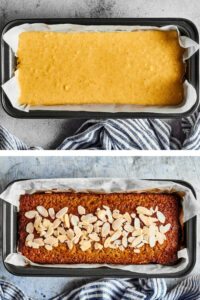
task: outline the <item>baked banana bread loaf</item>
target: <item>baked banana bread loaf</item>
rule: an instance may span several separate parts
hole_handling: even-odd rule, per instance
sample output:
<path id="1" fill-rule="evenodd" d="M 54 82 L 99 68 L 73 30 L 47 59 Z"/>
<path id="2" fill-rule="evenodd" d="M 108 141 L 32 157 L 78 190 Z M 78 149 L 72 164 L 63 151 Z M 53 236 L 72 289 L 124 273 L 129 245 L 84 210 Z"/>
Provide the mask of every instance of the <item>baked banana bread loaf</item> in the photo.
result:
<path id="1" fill-rule="evenodd" d="M 71 193 L 64 192 L 60 193 L 39 193 L 28 195 L 24 195 L 20 196 L 19 224 L 18 228 L 19 236 L 18 251 L 33 262 L 43 264 L 67 264 L 90 263 L 123 264 L 140 264 L 157 263 L 167 265 L 171 265 L 177 263 L 177 253 L 180 248 L 180 236 L 181 232 L 180 215 L 180 200 L 179 196 L 175 194 L 137 193 L 118 193 L 104 194 L 82 193 Z"/>

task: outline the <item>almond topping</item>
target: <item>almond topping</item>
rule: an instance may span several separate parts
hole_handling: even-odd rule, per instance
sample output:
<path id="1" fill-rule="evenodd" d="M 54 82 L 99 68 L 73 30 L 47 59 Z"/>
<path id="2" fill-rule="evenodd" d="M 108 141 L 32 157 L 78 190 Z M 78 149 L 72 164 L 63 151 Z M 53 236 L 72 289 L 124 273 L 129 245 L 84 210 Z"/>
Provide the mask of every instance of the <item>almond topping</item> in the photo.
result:
<path id="1" fill-rule="evenodd" d="M 53 250 L 52 249 L 52 246 L 48 245 L 45 245 L 45 249 L 49 251 Z"/>
<path id="2" fill-rule="evenodd" d="M 80 215 L 84 215 L 86 211 L 84 207 L 79 205 L 78 208 L 78 212 Z"/>
<path id="3" fill-rule="evenodd" d="M 31 241 L 33 241 L 34 237 L 34 234 L 28 234 L 26 238 L 26 242 Z"/>
<path id="4" fill-rule="evenodd" d="M 119 213 L 118 209 L 117 211 L 114 211 L 113 213 L 113 217 L 114 219 L 118 219 L 123 218 L 123 215 Z"/>
<path id="5" fill-rule="evenodd" d="M 120 251 L 124 251 L 125 250 L 123 246 L 121 245 L 120 244 L 119 249 Z"/>
<path id="6" fill-rule="evenodd" d="M 124 229 L 128 232 L 132 232 L 134 230 L 133 226 L 132 226 L 128 223 L 126 223 L 124 227 Z"/>
<path id="7" fill-rule="evenodd" d="M 165 233 L 169 231 L 171 227 L 171 224 L 168 223 L 168 224 L 164 226 L 162 224 L 160 227 L 160 231 L 161 233 Z"/>
<path id="8" fill-rule="evenodd" d="M 65 207 L 63 208 L 56 213 L 56 218 L 60 218 L 59 219 L 63 217 L 68 211 L 68 207 Z"/>
<path id="9" fill-rule="evenodd" d="M 40 246 L 44 246 L 44 242 L 42 238 L 36 238 L 36 240 L 35 238 L 33 242 L 39 245 Z"/>
<path id="10" fill-rule="evenodd" d="M 105 223 L 104 224 L 102 227 L 101 233 L 102 237 L 105 237 L 109 234 L 110 230 L 110 224 L 107 222 Z"/>
<path id="11" fill-rule="evenodd" d="M 134 225 L 135 229 L 139 229 L 140 227 L 140 222 L 139 218 L 135 218 L 134 221 Z"/>
<path id="12" fill-rule="evenodd" d="M 63 243 L 67 240 L 67 236 L 65 235 L 60 235 L 59 234 L 58 239 L 61 243 Z"/>
<path id="13" fill-rule="evenodd" d="M 156 240 L 155 235 L 151 235 L 149 239 L 149 241 L 150 247 L 154 247 L 155 246 Z"/>
<path id="14" fill-rule="evenodd" d="M 29 222 L 26 226 L 26 232 L 32 234 L 34 230 L 34 226 L 32 222 Z"/>
<path id="15" fill-rule="evenodd" d="M 142 234 L 141 236 L 136 237 L 132 243 L 132 247 L 135 247 L 141 243 L 143 239 L 143 238 Z"/>
<path id="16" fill-rule="evenodd" d="M 53 228 L 55 229 L 61 224 L 61 220 L 57 219 L 55 219 L 55 221 L 53 223 Z"/>
<path id="17" fill-rule="evenodd" d="M 149 226 L 153 224 L 153 223 L 158 221 L 158 219 L 150 217 L 148 217 L 142 214 L 140 214 L 139 217 L 146 226 Z"/>
<path id="18" fill-rule="evenodd" d="M 67 233 L 67 236 L 71 241 L 74 237 L 74 231 L 72 229 L 68 229 L 70 230 L 67 230 L 66 235 Z"/>
<path id="19" fill-rule="evenodd" d="M 52 218 L 50 219 L 55 219 L 55 213 L 54 208 L 49 208 L 48 210 L 49 216 Z"/>
<path id="20" fill-rule="evenodd" d="M 109 237 L 105 240 L 104 245 L 105 246 L 103 247 L 108 248 L 110 244 L 111 237 Z"/>
<path id="21" fill-rule="evenodd" d="M 96 241 L 96 242 L 100 241 L 100 240 L 99 236 L 95 233 L 91 233 L 90 235 L 89 233 L 89 237 L 92 241 Z"/>
<path id="22" fill-rule="evenodd" d="M 50 244 L 48 245 L 55 246 L 53 245 L 57 244 L 58 241 L 57 238 L 56 238 L 52 236 L 49 237 L 44 240 L 45 245 L 46 244 Z"/>
<path id="23" fill-rule="evenodd" d="M 40 215 L 44 217 L 48 217 L 48 211 L 42 206 L 37 206 L 37 208 L 36 208 Z"/>
<path id="24" fill-rule="evenodd" d="M 117 219 L 112 223 L 112 227 L 114 231 L 118 230 L 120 227 L 121 229 L 122 223 L 123 225 L 124 219 L 122 218 L 118 219 Z"/>
<path id="25" fill-rule="evenodd" d="M 101 221 L 106 222 L 107 220 L 106 215 L 106 211 L 104 210 L 100 210 L 98 211 L 97 212 L 97 216 Z"/>
<path id="26" fill-rule="evenodd" d="M 68 214 L 65 214 L 63 218 L 64 218 L 64 227 L 69 228 L 70 226 L 69 218 Z"/>
<path id="27" fill-rule="evenodd" d="M 69 240 L 65 243 L 67 243 L 69 249 L 72 250 L 73 246 L 73 242 L 70 240 Z"/>
<path id="28" fill-rule="evenodd" d="M 140 249 L 134 249 L 134 253 L 140 253 Z"/>
<path id="29" fill-rule="evenodd" d="M 152 211 L 144 207 L 140 206 L 139 205 L 136 209 L 136 210 L 138 214 L 142 214 L 150 216 L 152 215 Z"/>
<path id="30" fill-rule="evenodd" d="M 123 218 L 129 223 L 133 222 L 132 221 L 130 214 L 127 212 L 123 215 Z"/>
<path id="31" fill-rule="evenodd" d="M 38 212 L 34 210 L 30 211 L 29 211 L 25 213 L 25 217 L 29 219 L 31 219 L 35 218 L 38 214 Z"/>
<path id="32" fill-rule="evenodd" d="M 79 217 L 75 215 L 70 215 L 70 219 L 71 223 L 73 226 L 77 226 L 77 225 L 79 221 Z"/>
<path id="33" fill-rule="evenodd" d="M 122 240 L 122 244 L 126 249 L 127 245 L 127 237 L 123 237 Z"/>
<path id="34" fill-rule="evenodd" d="M 122 234 L 123 233 L 119 230 L 118 230 L 111 236 L 110 241 L 111 242 L 118 239 Z"/>
<path id="35" fill-rule="evenodd" d="M 49 227 L 51 223 L 48 219 L 44 219 L 42 224 L 43 224 L 44 227 L 47 228 Z"/>
<path id="36" fill-rule="evenodd" d="M 81 241 L 80 243 L 80 247 L 82 251 L 84 251 L 88 250 L 91 246 L 91 242 L 89 241 Z"/>
<path id="37" fill-rule="evenodd" d="M 95 242 L 94 247 L 96 250 L 102 250 L 103 246 L 102 244 Z"/>
<path id="38" fill-rule="evenodd" d="M 157 214 L 156 212 L 158 220 L 162 223 L 165 223 L 165 218 L 164 214 L 159 211 L 157 211 Z"/>

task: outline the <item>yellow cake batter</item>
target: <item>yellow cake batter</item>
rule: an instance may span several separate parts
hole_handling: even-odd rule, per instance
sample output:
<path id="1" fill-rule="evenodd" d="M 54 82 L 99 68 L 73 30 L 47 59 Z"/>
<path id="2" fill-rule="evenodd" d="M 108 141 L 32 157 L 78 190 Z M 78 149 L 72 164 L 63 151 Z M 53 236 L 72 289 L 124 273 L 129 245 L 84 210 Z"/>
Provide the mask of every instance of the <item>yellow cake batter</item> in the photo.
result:
<path id="1" fill-rule="evenodd" d="M 128 104 L 151 105 L 178 105 L 183 99 L 183 77 L 185 70 L 183 59 L 183 53 L 184 49 L 179 46 L 177 31 L 137 31 L 133 32 L 106 32 L 74 33 L 32 32 L 25 32 L 20 34 L 17 54 L 18 58 L 18 70 L 17 75 L 20 91 L 19 104 L 40 105 L 85 104 Z"/>

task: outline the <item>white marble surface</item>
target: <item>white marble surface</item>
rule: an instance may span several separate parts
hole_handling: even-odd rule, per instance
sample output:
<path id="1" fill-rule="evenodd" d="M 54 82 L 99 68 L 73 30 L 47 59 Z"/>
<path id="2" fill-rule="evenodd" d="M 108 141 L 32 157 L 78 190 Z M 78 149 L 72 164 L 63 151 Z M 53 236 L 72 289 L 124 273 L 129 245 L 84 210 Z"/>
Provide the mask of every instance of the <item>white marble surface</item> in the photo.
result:
<path id="1" fill-rule="evenodd" d="M 89 17 L 95 17 L 99 18 L 104 17 L 108 18 L 113 17 L 177 17 L 188 18 L 195 22 L 198 28 L 200 27 L 200 0 L 169 0 L 167 1 L 159 0 L 81 0 L 36 0 L 26 1 L 28 0 L 0 0 L 0 30 L 8 22 L 15 19 L 26 18 L 36 18 Z M 1 107 L 0 114 L 1 125 L 4 125 L 12 133 L 16 135 L 26 143 L 31 146 L 35 145 L 43 147 L 46 149 L 53 149 L 59 145 L 64 138 L 74 133 L 83 120 L 56 120 L 52 119 L 44 120 L 27 120 L 15 119 L 7 115 Z M 174 121 L 174 129 L 177 135 L 180 135 L 180 130 L 179 121 Z"/>
<path id="2" fill-rule="evenodd" d="M 0 157 L 0 193 L 4 190 L 8 183 L 16 179 L 37 178 L 80 177 L 113 177 L 145 179 L 149 178 L 156 179 L 181 179 L 190 182 L 195 186 L 199 187 L 200 177 L 200 157 Z M 0 258 L 0 278 L 14 283 L 26 292 L 27 294 L 35 299 L 49 299 L 66 289 L 70 289 L 80 285 L 80 281 L 84 282 L 92 279 L 84 278 L 80 279 L 72 278 L 36 278 L 16 277 L 8 273 L 5 269 Z M 198 243 L 197 262 L 192 274 L 200 274 L 200 242 L 198 238 Z M 177 278 L 172 280 L 167 280 L 168 287 L 170 287 L 179 281 Z M 0 240 L 0 249 L 1 247 L 1 238 Z"/>

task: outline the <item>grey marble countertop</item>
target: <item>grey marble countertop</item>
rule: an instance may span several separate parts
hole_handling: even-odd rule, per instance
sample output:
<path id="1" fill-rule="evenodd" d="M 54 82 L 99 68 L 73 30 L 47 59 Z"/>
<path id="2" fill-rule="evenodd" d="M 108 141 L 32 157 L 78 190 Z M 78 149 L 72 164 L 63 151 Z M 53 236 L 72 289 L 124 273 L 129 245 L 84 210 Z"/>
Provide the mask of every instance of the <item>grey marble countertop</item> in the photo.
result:
<path id="1" fill-rule="evenodd" d="M 200 177 L 200 157 L 0 157 L 0 193 L 4 190 L 7 184 L 17 179 L 38 178 L 58 178 L 62 177 L 66 178 L 81 177 L 114 177 L 144 179 L 150 178 L 155 179 L 179 179 L 187 181 L 191 183 L 195 186 L 199 187 Z M 5 269 L 1 259 L 0 260 L 0 278 L 14 283 L 24 291 L 28 295 L 36 299 L 49 299 L 67 289 L 71 289 L 90 279 L 86 278 L 76 279 L 78 278 L 51 278 L 17 277 L 10 274 Z M 191 274 L 200 274 L 200 257 L 199 253 L 200 247 L 200 242 L 198 238 L 198 243 L 197 262 Z M 169 288 L 179 281 L 179 279 L 166 280 Z M 1 247 L 1 238 L 0 240 L 0 249 Z"/>
<path id="2" fill-rule="evenodd" d="M 145 0 L 88 0 L 81 1 L 77 0 L 33 0 L 29 1 L 25 0 L 0 0 L 0 29 L 2 30 L 4 25 L 11 20 L 23 18 L 48 18 L 89 17 L 105 18 L 118 17 L 178 17 L 191 19 L 199 29 L 200 23 L 200 0 L 170 0 L 166 1 L 158 0 L 149 1 Z M 1 125 L 5 126 L 9 131 L 17 136 L 30 146 L 40 146 L 46 149 L 54 149 L 61 143 L 64 138 L 73 134 L 84 120 L 66 120 L 46 119 L 48 120 L 15 119 L 7 115 L 1 106 L 0 113 Z M 177 136 L 180 136 L 180 121 L 173 121 L 173 127 Z"/>

